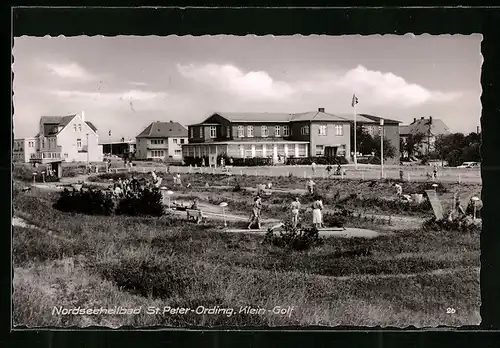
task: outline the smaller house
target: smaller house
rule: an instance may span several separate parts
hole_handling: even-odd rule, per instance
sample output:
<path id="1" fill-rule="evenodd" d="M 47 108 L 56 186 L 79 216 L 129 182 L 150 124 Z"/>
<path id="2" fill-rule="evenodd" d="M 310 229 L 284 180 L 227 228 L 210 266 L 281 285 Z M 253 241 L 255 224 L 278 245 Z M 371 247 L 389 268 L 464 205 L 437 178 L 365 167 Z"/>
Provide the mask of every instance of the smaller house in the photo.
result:
<path id="1" fill-rule="evenodd" d="M 135 158 L 139 160 L 175 161 L 182 161 L 182 145 L 188 143 L 188 129 L 179 123 L 171 121 L 165 122 L 156 121 L 152 123 L 141 132 L 136 138 L 136 153 Z"/>
<path id="2" fill-rule="evenodd" d="M 136 140 L 126 140 L 123 138 L 119 141 L 115 141 L 103 142 L 101 143 L 103 151 L 103 154 L 107 155 L 108 154 L 122 156 L 130 153 L 134 153 L 136 149 Z"/>
<path id="3" fill-rule="evenodd" d="M 406 144 L 410 136 L 415 136 L 420 135 L 421 139 L 417 145 L 414 154 L 417 156 L 427 155 L 433 152 L 435 148 L 435 142 L 438 136 L 451 134 L 450 130 L 442 120 L 431 117 L 427 118 L 422 117 L 419 119 L 414 118 L 413 122 L 408 125 L 401 125 L 399 130 L 401 142 Z M 407 154 L 403 154 L 403 157 L 407 157 Z"/>
<path id="4" fill-rule="evenodd" d="M 37 138 L 34 137 L 30 138 L 14 139 L 13 150 L 12 154 L 13 158 L 14 163 L 15 162 L 29 163 L 31 158 L 36 157 L 37 143 Z"/>

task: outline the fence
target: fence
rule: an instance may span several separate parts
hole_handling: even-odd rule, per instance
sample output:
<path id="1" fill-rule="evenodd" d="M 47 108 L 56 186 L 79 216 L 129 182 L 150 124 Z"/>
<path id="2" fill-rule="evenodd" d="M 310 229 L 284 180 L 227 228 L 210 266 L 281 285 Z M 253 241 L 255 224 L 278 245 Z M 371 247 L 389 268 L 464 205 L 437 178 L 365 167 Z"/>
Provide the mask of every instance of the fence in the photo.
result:
<path id="1" fill-rule="evenodd" d="M 400 171 L 394 168 L 390 168 L 381 173 L 380 168 L 365 168 L 356 170 L 353 168 L 344 169 L 341 175 L 334 175 L 327 172 L 325 168 L 318 168 L 313 172 L 312 167 L 294 166 L 270 167 L 229 167 L 221 168 L 209 167 L 177 166 L 163 167 L 131 167 L 111 168 L 110 171 L 115 173 L 122 172 L 132 172 L 147 173 L 153 170 L 157 172 L 182 173 L 227 174 L 236 175 L 269 176 L 292 176 L 304 178 L 328 178 L 334 180 L 344 180 L 342 179 L 361 180 L 400 179 Z M 403 181 L 427 181 L 465 183 L 481 183 L 480 171 L 466 170 L 459 171 L 456 169 L 448 168 L 450 169 L 438 171 L 436 179 L 432 178 L 432 171 L 427 172 L 421 169 L 407 170 L 403 170 Z"/>

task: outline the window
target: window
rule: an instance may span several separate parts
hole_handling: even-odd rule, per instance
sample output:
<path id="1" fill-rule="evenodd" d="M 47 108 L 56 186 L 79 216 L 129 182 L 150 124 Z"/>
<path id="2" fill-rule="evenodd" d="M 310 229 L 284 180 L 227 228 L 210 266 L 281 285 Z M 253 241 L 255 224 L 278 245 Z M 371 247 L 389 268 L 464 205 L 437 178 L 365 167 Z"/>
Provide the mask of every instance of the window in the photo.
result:
<path id="1" fill-rule="evenodd" d="M 82 148 L 82 144 L 81 139 L 77 139 L 77 148 L 80 149 Z"/>
<path id="2" fill-rule="evenodd" d="M 191 127 L 190 130 L 190 137 L 193 138 L 194 138 L 194 128 Z"/>
<path id="3" fill-rule="evenodd" d="M 308 145 L 304 144 L 299 144 L 299 157 L 305 157 L 306 155 L 306 146 Z"/>
<path id="4" fill-rule="evenodd" d="M 78 130 L 81 132 L 82 129 L 81 124 L 78 124 Z"/>
<path id="5" fill-rule="evenodd" d="M 269 136 L 268 127 L 266 126 L 261 126 L 261 137 L 267 137 Z"/>
<path id="6" fill-rule="evenodd" d="M 289 126 L 284 126 L 283 129 L 283 136 L 286 137 L 290 135 L 289 130 Z"/>
<path id="7" fill-rule="evenodd" d="M 230 138 L 231 134 L 231 131 L 230 126 L 227 126 L 226 129 L 226 137 L 229 138 Z"/>
<path id="8" fill-rule="evenodd" d="M 318 135 L 326 135 L 327 126 L 325 125 L 319 125 L 318 130 Z"/>
<path id="9" fill-rule="evenodd" d="M 280 137 L 281 135 L 281 127 L 279 126 L 275 126 L 275 131 L 274 133 L 276 137 Z"/>
<path id="10" fill-rule="evenodd" d="M 68 153 L 64 153 L 64 158 L 68 158 Z"/>
<path id="11" fill-rule="evenodd" d="M 309 126 L 306 125 L 306 126 L 301 127 L 301 135 L 309 135 Z"/>
<path id="12" fill-rule="evenodd" d="M 216 126 L 210 126 L 210 138 L 216 138 Z"/>
<path id="13" fill-rule="evenodd" d="M 177 144 L 177 139 L 172 139 L 173 143 L 176 144 Z"/>
<path id="14" fill-rule="evenodd" d="M 343 125 L 336 125 L 335 128 L 335 134 L 338 136 L 342 136 L 343 134 Z"/>
<path id="15" fill-rule="evenodd" d="M 337 148 L 337 156 L 346 156 L 346 146 L 344 145 L 342 145 Z"/>
<path id="16" fill-rule="evenodd" d="M 255 147 L 255 157 L 263 157 L 263 145 L 259 144 L 256 144 Z"/>
<path id="17" fill-rule="evenodd" d="M 199 137 L 202 138 L 204 137 L 203 127 L 200 127 L 200 133 Z"/>
<path id="18" fill-rule="evenodd" d="M 238 126 L 238 137 L 244 137 L 244 126 Z"/>
<path id="19" fill-rule="evenodd" d="M 174 150 L 174 155 L 178 156 L 182 155 L 182 150 Z"/>
<path id="20" fill-rule="evenodd" d="M 151 157 L 156 158 L 164 157 L 164 151 L 162 150 L 152 150 L 151 153 Z"/>
<path id="21" fill-rule="evenodd" d="M 253 137 L 253 130 L 254 132 L 253 126 L 247 126 L 247 137 Z"/>
<path id="22" fill-rule="evenodd" d="M 324 154 L 324 146 L 322 145 L 316 145 L 316 156 L 323 156 Z"/>
<path id="23" fill-rule="evenodd" d="M 151 142 L 151 144 L 155 145 L 164 144 L 164 139 L 152 139 Z"/>
<path id="24" fill-rule="evenodd" d="M 75 133 L 77 130 L 77 126 L 75 123 L 73 126 Z"/>
<path id="25" fill-rule="evenodd" d="M 180 139 L 180 143 L 183 144 L 184 144 L 184 139 Z"/>

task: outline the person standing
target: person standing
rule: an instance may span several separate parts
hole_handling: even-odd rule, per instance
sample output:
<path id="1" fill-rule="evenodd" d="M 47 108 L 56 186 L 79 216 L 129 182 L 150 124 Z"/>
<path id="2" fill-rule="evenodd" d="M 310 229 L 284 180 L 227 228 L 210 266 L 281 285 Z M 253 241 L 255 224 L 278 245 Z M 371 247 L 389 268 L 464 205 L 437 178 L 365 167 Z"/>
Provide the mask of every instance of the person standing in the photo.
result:
<path id="1" fill-rule="evenodd" d="M 436 180 L 437 178 L 437 167 L 438 166 L 434 165 L 433 170 L 433 179 Z"/>
<path id="2" fill-rule="evenodd" d="M 402 187 L 401 185 L 396 183 L 395 185 L 394 183 L 394 186 L 396 190 L 397 195 L 400 196 L 402 195 Z"/>
<path id="3" fill-rule="evenodd" d="M 312 170 L 313 176 L 316 174 L 316 163 L 313 161 L 311 165 L 312 166 Z"/>
<path id="4" fill-rule="evenodd" d="M 318 195 L 314 200 L 312 208 L 313 208 L 313 224 L 317 229 L 321 228 L 323 224 L 322 221 L 322 213 L 323 205 L 322 200 Z"/>
<path id="5" fill-rule="evenodd" d="M 257 224 L 258 229 L 261 229 L 260 214 L 261 214 L 262 204 L 261 198 L 258 194 L 258 196 L 254 198 L 254 202 L 252 210 L 252 215 L 248 226 L 247 229 L 251 229 L 252 225 Z"/>
<path id="6" fill-rule="evenodd" d="M 299 213 L 301 206 L 300 201 L 298 195 L 293 202 L 291 204 L 292 222 L 293 227 L 296 227 L 298 223 L 298 219 Z"/>
<path id="7" fill-rule="evenodd" d="M 310 194 L 313 194 L 314 192 L 314 188 L 315 184 L 313 180 L 311 179 L 313 178 L 309 178 L 309 180 L 307 184 L 307 188 Z"/>

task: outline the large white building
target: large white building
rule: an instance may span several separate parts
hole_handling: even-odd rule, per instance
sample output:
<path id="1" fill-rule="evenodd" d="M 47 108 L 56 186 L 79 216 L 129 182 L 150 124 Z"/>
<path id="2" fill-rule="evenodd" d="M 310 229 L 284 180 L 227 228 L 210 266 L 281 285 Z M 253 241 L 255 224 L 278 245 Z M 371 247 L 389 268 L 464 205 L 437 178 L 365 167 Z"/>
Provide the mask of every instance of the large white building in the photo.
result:
<path id="1" fill-rule="evenodd" d="M 33 158 L 43 163 L 47 163 L 55 161 L 76 162 L 99 162 L 103 160 L 102 146 L 98 144 L 98 139 L 97 128 L 90 122 L 85 119 L 84 111 L 80 113 L 66 116 L 43 116 L 40 118 L 39 129 L 35 142 L 36 150 Z"/>

